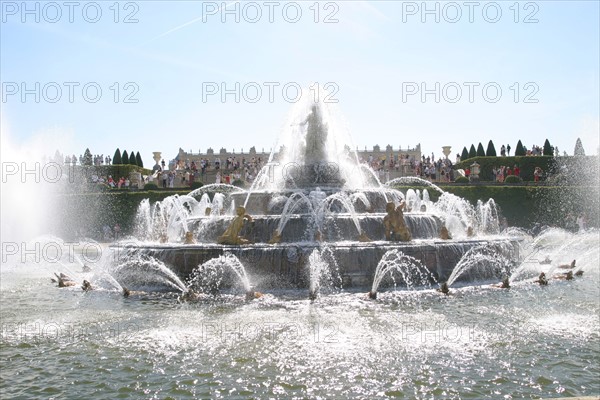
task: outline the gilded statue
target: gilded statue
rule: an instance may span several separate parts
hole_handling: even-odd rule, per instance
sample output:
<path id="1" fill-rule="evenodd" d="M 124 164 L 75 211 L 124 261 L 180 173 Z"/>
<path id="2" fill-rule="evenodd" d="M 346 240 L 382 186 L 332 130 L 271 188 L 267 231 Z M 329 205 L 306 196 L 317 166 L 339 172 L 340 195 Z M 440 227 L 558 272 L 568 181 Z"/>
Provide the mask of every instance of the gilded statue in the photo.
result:
<path id="1" fill-rule="evenodd" d="M 185 239 L 184 244 L 195 244 L 196 242 L 194 238 L 193 232 L 189 231 L 185 233 Z"/>
<path id="2" fill-rule="evenodd" d="M 387 203 L 386 208 L 387 215 L 384 218 L 383 222 L 384 224 L 386 240 L 395 241 L 401 241 L 406 242 L 412 240 L 412 236 L 406 225 L 404 218 L 403 211 L 406 207 L 405 201 L 403 201 L 397 206 L 392 202 Z"/>
<path id="3" fill-rule="evenodd" d="M 237 206 L 236 211 L 237 215 L 229 226 L 223 234 L 218 238 L 217 242 L 220 244 L 237 245 L 250 243 L 250 241 L 238 235 L 243 227 L 245 219 L 252 223 L 253 220 L 251 216 L 246 213 L 245 207 L 241 206 Z"/>

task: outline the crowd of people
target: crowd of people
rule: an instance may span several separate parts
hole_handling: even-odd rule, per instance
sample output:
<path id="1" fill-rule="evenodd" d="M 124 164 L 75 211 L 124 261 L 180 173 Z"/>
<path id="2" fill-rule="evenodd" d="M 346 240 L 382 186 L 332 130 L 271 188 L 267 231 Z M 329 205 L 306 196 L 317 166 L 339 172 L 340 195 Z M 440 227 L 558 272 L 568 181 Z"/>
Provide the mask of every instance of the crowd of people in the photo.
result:
<path id="1" fill-rule="evenodd" d="M 112 174 L 105 177 L 97 174 L 92 174 L 90 178 L 91 183 L 101 185 L 111 188 L 119 188 L 117 189 L 125 188 L 129 188 L 131 185 L 130 179 L 127 177 L 121 177 L 117 179 L 113 179 Z"/>
<path id="2" fill-rule="evenodd" d="M 494 167 L 492 170 L 493 177 L 493 181 L 503 183 L 505 178 L 509 176 L 513 176 L 520 177 L 520 167 L 516 164 L 511 168 L 510 166 L 506 166 Z"/>
<path id="3" fill-rule="evenodd" d="M 161 164 L 163 169 L 161 172 L 163 183 L 163 187 L 173 187 L 176 178 L 180 179 L 181 184 L 185 186 L 191 186 L 194 182 L 199 180 L 205 183 L 205 178 L 208 172 L 215 172 L 215 183 L 232 183 L 237 180 L 243 180 L 250 183 L 254 180 L 260 170 L 264 165 L 261 157 L 252 157 L 247 160 L 244 156 L 240 159 L 236 157 L 229 157 L 222 161 L 219 157 L 215 157 L 213 161 L 206 158 L 201 158 L 197 164 L 194 160 L 182 160 L 170 162 L 170 170 L 165 170 L 164 160 Z"/>
<path id="4" fill-rule="evenodd" d="M 163 188 L 188 187 L 199 181 L 203 183 L 225 183 L 230 184 L 237 180 L 252 183 L 264 165 L 264 161 L 259 157 L 238 157 L 232 156 L 222 159 L 217 156 L 211 159 L 207 157 L 196 160 L 173 160 L 167 166 L 163 159 L 158 171 L 154 171 L 158 186 Z M 435 158 L 433 152 L 430 157 L 423 155 L 420 159 L 408 154 L 404 154 L 389 158 L 385 157 L 375 158 L 370 154 L 367 160 L 360 158 L 359 162 L 368 164 L 378 175 L 380 180 L 384 181 L 397 176 L 416 176 L 434 182 L 453 182 L 457 175 L 452 162 L 449 158 L 443 157 Z M 492 168 L 493 182 L 503 183 L 508 176 L 520 176 L 520 167 L 516 164 L 512 166 L 499 166 Z M 121 177 L 115 180 L 110 176 L 102 177 L 93 175 L 91 181 L 98 184 L 104 184 L 112 188 L 127 188 L 131 186 L 128 177 Z M 98 166 L 112 164 L 111 156 L 93 155 L 93 165 Z M 77 156 L 65 156 L 65 163 L 76 165 L 85 163 L 84 155 Z M 543 147 L 534 144 L 530 149 L 525 149 L 527 156 L 536 156 L 543 155 Z M 544 172 L 540 167 L 536 167 L 533 174 L 534 182 L 538 182 L 544 179 Z M 500 156 L 511 156 L 511 146 L 503 144 L 500 149 Z M 456 154 L 456 163 L 461 161 L 460 155 Z M 558 156 L 558 148 L 553 146 L 554 153 Z M 470 172 L 467 167 L 464 174 L 469 177 Z"/>

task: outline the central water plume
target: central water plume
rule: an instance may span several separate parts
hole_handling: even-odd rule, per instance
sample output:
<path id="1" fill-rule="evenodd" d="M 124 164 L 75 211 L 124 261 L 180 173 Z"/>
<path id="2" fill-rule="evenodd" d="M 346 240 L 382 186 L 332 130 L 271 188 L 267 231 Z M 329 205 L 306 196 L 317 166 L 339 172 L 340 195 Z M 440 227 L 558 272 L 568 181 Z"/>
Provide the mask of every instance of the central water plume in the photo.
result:
<path id="1" fill-rule="evenodd" d="M 308 90 L 294 105 L 288 116 L 281 133 L 266 164 L 261 170 L 249 190 L 249 194 L 256 191 L 275 191 L 287 188 L 331 187 L 351 189 L 380 186 L 364 171 L 359 160 L 346 125 L 336 104 L 327 102 L 322 98 L 316 98 Z M 321 93 L 327 93 L 326 89 L 320 88 Z"/>

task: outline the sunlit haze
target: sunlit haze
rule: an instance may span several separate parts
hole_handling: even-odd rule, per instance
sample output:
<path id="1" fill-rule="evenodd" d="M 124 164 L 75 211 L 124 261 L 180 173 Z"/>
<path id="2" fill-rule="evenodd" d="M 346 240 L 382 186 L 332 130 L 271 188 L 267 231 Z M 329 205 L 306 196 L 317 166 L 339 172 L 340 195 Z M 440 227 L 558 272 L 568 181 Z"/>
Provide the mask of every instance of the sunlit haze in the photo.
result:
<path id="1" fill-rule="evenodd" d="M 454 156 L 464 147 L 493 140 L 497 148 L 502 144 L 542 145 L 546 138 L 562 152 L 573 154 L 576 138 L 581 137 L 586 154 L 597 154 L 599 145 L 599 2 L 583 1 L 434 3 L 381 1 L 303 2 L 144 2 L 83 4 L 2 2 L 1 34 L 2 136 L 10 135 L 15 144 L 27 143 L 34 136 L 67 135 L 71 140 L 56 140 L 45 150 L 80 155 L 88 147 L 93 154 L 112 155 L 116 149 L 140 152 L 146 166 L 152 165 L 152 151 L 162 151 L 164 159 L 174 159 L 180 147 L 195 153 L 208 148 L 247 151 L 251 146 L 268 151 L 274 144 L 299 89 L 310 91 L 314 82 L 336 91 L 330 100 L 337 101 L 355 143 L 361 149 L 374 146 L 413 147 L 420 142 L 424 154 L 441 157 L 441 146 L 450 145 Z"/>

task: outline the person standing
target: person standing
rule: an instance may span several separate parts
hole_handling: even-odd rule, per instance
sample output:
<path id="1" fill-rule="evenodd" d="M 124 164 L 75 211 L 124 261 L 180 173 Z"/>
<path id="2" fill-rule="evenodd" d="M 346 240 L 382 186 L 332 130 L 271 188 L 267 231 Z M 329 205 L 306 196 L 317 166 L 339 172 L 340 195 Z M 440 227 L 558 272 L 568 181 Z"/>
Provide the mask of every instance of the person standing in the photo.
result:
<path id="1" fill-rule="evenodd" d="M 510 156 L 510 152 L 511 148 L 509 143 L 506 148 L 507 152 L 507 156 Z"/>

